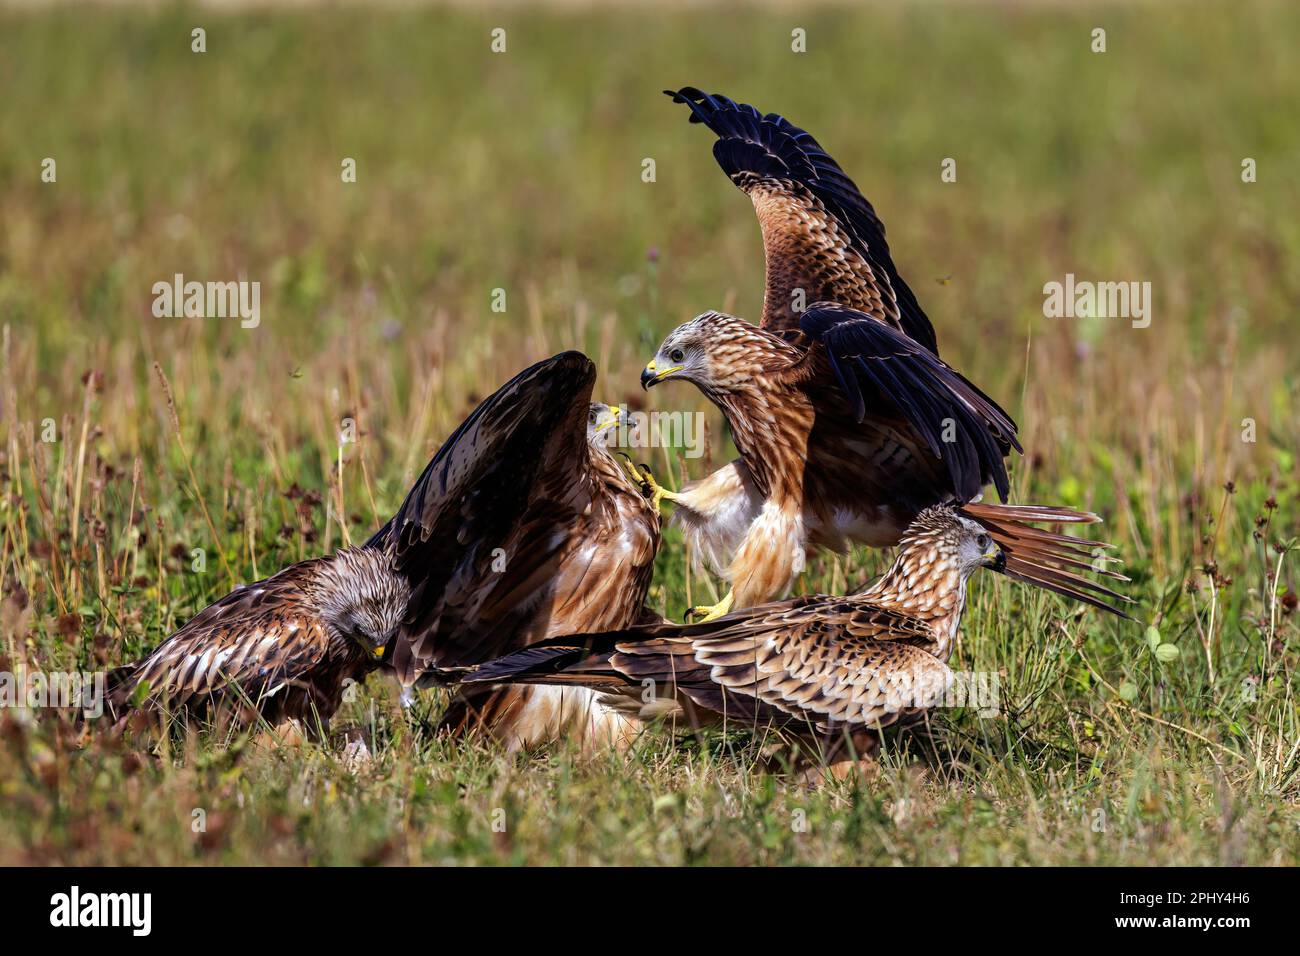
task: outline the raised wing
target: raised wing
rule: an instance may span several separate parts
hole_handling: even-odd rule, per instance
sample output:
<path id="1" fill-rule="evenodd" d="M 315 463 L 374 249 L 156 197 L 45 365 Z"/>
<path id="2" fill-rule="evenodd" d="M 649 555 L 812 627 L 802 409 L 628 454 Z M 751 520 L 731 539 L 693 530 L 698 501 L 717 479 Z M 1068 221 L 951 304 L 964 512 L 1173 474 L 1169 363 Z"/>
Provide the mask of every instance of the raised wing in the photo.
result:
<path id="1" fill-rule="evenodd" d="M 407 682 L 427 668 L 461 666 L 480 662 L 544 634 L 547 621 L 537 619 L 571 536 L 581 533 L 581 512 L 589 497 L 586 439 L 588 407 L 596 375 L 595 364 L 579 352 L 567 351 L 524 370 L 478 406 L 435 455 L 396 514 L 366 545 L 392 549 L 395 568 L 411 581 L 412 596 L 400 636 L 394 643 L 391 661 Z"/>
<path id="2" fill-rule="evenodd" d="M 921 346 L 937 354 L 934 328 L 892 262 L 883 224 L 855 184 L 810 134 L 774 113 L 763 115 L 754 107 L 689 87 L 665 93 L 691 109 L 691 122 L 703 123 L 719 137 L 712 152 L 723 170 L 754 203 L 763 236 L 767 272 L 762 327 L 781 334 L 800 330 L 795 292 L 802 289 L 802 302 L 833 301 L 856 309 L 901 331 Z"/>
<path id="3" fill-rule="evenodd" d="M 1000 406 L 959 373 L 910 338 L 859 311 L 834 304 L 818 302 L 802 315 L 801 329 L 815 341 L 811 368 L 818 369 L 823 363 L 846 398 L 857 422 L 890 406 L 897 409 L 935 455 L 946 463 L 955 496 L 962 502 L 973 500 L 985 485 L 992 482 L 1004 502 L 1010 486 L 1003 458 L 1012 450 L 1022 451 L 1016 436 L 1016 424 Z"/>

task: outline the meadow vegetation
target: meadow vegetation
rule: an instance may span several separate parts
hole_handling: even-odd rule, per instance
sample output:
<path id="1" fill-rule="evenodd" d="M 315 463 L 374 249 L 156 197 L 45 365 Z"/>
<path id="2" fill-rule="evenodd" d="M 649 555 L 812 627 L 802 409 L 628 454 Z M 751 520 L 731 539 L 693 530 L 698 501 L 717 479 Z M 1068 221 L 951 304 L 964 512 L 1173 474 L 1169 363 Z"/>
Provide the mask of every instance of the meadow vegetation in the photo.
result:
<path id="1" fill-rule="evenodd" d="M 1017 417 L 1027 454 L 1013 463 L 1013 500 L 1091 508 L 1107 519 L 1094 533 L 1119 545 L 1139 623 L 1131 625 L 988 574 L 976 579 L 954 667 L 999 673 L 1001 712 L 939 709 L 922 731 L 891 734 L 874 778 L 813 784 L 768 771 L 761 741 L 739 732 L 691 740 L 649 732 L 630 756 L 584 760 L 560 747 L 515 757 L 427 733 L 443 699 L 432 690 L 406 715 L 378 676 L 341 713 L 373 754 L 358 766 L 339 748 L 267 740 L 86 741 L 66 714 L 0 709 L 0 863 L 1293 863 L 1300 849 L 1300 634 L 1296 604 L 1300 258 L 1300 8 L 1277 0 L 1182 5 L 1016 8 L 968 3 L 787 10 L 334 9 L 221 13 L 195 8 L 2 10 L 0 22 L 0 670 L 97 670 L 137 656 L 232 586 L 365 537 L 391 513 L 428 458 L 475 403 L 524 366 L 567 347 L 584 349 L 600 366 L 599 400 L 710 414 L 709 453 L 687 463 L 665 448 L 647 459 L 672 484 L 726 460 L 730 448 L 715 412 L 686 384 L 641 393 L 636 376 L 666 330 L 710 306 L 758 317 L 763 260 L 752 209 L 713 164 L 710 137 L 658 91 L 687 84 L 724 92 L 807 126 L 858 182 L 886 222 L 896 260 L 937 327 L 941 352 Z M 261 322 L 154 317 L 151 288 L 174 277 L 261 281 Z M 1045 319 L 1042 286 L 1066 276 L 1153 283 L 1151 326 L 1097 316 Z M 715 594 L 668 536 L 651 602 L 670 617 Z M 865 551 L 813 560 L 800 590 L 843 590 L 871 577 L 884 556 Z M 1107 28 L 1107 53 L 1090 52 L 1090 30 Z M 792 28 L 807 29 L 808 53 L 790 52 Z M 507 52 L 491 53 L 489 31 L 507 28 Z M 206 27 L 207 53 L 190 52 L 194 26 Z M 345 418 L 356 422 L 358 441 L 339 445 Z M 943 159 L 956 159 L 957 182 L 940 181 Z M 57 182 L 41 182 L 44 158 L 57 160 Z M 356 183 L 341 182 L 343 159 L 356 159 Z"/>

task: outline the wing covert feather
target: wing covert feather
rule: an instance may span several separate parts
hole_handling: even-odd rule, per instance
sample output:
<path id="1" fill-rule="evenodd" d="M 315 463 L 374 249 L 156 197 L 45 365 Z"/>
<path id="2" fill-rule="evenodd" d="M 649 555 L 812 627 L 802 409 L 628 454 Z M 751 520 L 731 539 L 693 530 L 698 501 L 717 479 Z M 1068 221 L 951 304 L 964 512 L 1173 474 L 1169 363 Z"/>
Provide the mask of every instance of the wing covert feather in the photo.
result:
<path id="1" fill-rule="evenodd" d="M 688 87 L 664 93 L 691 109 L 691 123 L 702 123 L 719 137 L 712 150 L 719 165 L 754 204 L 763 237 L 767 271 L 762 327 L 777 333 L 798 333 L 800 323 L 791 298 L 795 289 L 802 290 L 805 301 L 832 300 L 853 307 L 898 330 L 929 351 L 938 354 L 934 328 L 893 263 L 881 220 L 858 188 L 813 136 L 776 113 L 761 114 L 755 107 Z"/>
<path id="2" fill-rule="evenodd" d="M 985 484 L 992 482 L 1004 502 L 1010 489 L 1004 458 L 1013 448 L 1020 452 L 1015 423 L 998 404 L 957 371 L 903 335 L 859 311 L 830 303 L 816 303 L 803 314 L 800 326 L 814 341 L 808 366 L 814 376 L 825 366 L 827 383 L 838 387 L 858 423 L 872 412 L 879 414 L 882 402 L 898 410 L 935 456 L 945 461 L 954 493 L 962 502 L 976 498 Z"/>

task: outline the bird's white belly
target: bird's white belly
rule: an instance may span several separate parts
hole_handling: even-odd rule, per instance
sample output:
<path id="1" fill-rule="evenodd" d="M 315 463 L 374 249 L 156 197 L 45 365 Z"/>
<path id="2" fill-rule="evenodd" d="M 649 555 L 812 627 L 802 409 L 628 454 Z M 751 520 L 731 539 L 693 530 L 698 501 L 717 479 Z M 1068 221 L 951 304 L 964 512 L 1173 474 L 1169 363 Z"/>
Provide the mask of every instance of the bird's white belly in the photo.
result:
<path id="1" fill-rule="evenodd" d="M 716 574 L 723 575 L 750 527 L 762 512 L 764 503 L 761 496 L 749 481 L 745 480 L 738 462 L 733 462 L 701 480 L 690 484 L 676 495 L 673 523 L 682 528 L 689 552 L 697 568 L 703 564 Z"/>
<path id="2" fill-rule="evenodd" d="M 598 691 L 585 687 L 540 685 L 527 688 L 523 705 L 508 727 L 498 731 L 510 752 L 560 738 L 567 733 L 575 734 L 584 751 L 593 751 L 608 747 L 626 749 L 639 729 L 632 720 L 609 705 Z"/>
<path id="3" fill-rule="evenodd" d="M 805 514 L 805 523 L 810 539 L 818 545 L 839 552 L 846 551 L 853 544 L 863 544 L 874 547 L 890 547 L 897 543 L 900 531 L 900 520 L 887 507 L 879 509 L 863 510 L 836 509 L 827 522 L 814 514 Z"/>

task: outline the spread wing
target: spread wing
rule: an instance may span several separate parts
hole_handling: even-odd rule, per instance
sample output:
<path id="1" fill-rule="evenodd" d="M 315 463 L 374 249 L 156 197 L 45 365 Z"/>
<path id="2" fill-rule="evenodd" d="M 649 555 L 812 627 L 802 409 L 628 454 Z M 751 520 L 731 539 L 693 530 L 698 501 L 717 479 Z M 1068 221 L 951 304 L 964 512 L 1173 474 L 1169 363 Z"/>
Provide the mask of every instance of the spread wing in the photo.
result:
<path id="1" fill-rule="evenodd" d="M 258 706 L 290 687 L 309 683 L 313 670 L 330 650 L 330 641 L 318 617 L 306 605 L 301 585 L 312 561 L 291 567 L 267 580 L 241 587 L 207 607 L 139 662 L 118 670 L 110 677 L 109 704 L 118 717 L 143 683 L 149 684 L 142 703 L 181 708 L 201 703 L 204 698 L 224 694 Z"/>
<path id="2" fill-rule="evenodd" d="M 399 638 L 393 643 L 392 662 L 405 681 L 429 666 L 462 666 L 484 660 L 545 633 L 546 620 L 538 620 L 559 561 L 573 536 L 582 534 L 582 515 L 591 493 L 586 442 L 587 412 L 597 370 L 581 352 L 560 353 L 521 372 L 478 406 L 435 455 L 394 517 L 366 545 L 392 549 L 395 568 L 411 581 L 412 596 Z"/>
<path id="3" fill-rule="evenodd" d="M 799 332 L 794 291 L 803 290 L 802 302 L 834 301 L 858 310 L 898 330 L 929 351 L 938 354 L 933 326 L 893 264 L 881 220 L 857 187 L 811 135 L 775 113 L 763 115 L 755 107 L 689 88 L 664 92 L 691 109 L 691 122 L 704 124 L 719 137 L 712 150 L 721 168 L 754 203 L 763 236 L 767 273 L 762 327 L 777 333 Z"/>
<path id="4" fill-rule="evenodd" d="M 751 608 L 700 625 L 651 625 L 620 632 L 551 639 L 475 669 L 468 682 L 574 683 L 605 689 L 621 686 L 643 687 L 645 681 L 686 694 L 698 706 L 735 720 L 756 719 L 808 725 L 824 733 L 840 726 L 862 728 L 887 725 L 934 702 L 952 680 L 949 668 L 926 650 L 934 636 L 924 624 L 889 610 L 838 598 L 815 597 Z"/>
<path id="5" fill-rule="evenodd" d="M 841 390 L 857 422 L 891 408 L 897 410 L 935 456 L 945 461 L 954 491 L 960 501 L 972 501 L 986 484 L 993 482 L 1003 502 L 1007 498 L 1009 483 L 1004 458 L 1012 448 L 1021 451 L 1016 435 L 1016 424 L 998 404 L 935 355 L 901 333 L 859 311 L 834 304 L 817 303 L 802 315 L 801 329 L 814 340 L 811 369 Z"/>

